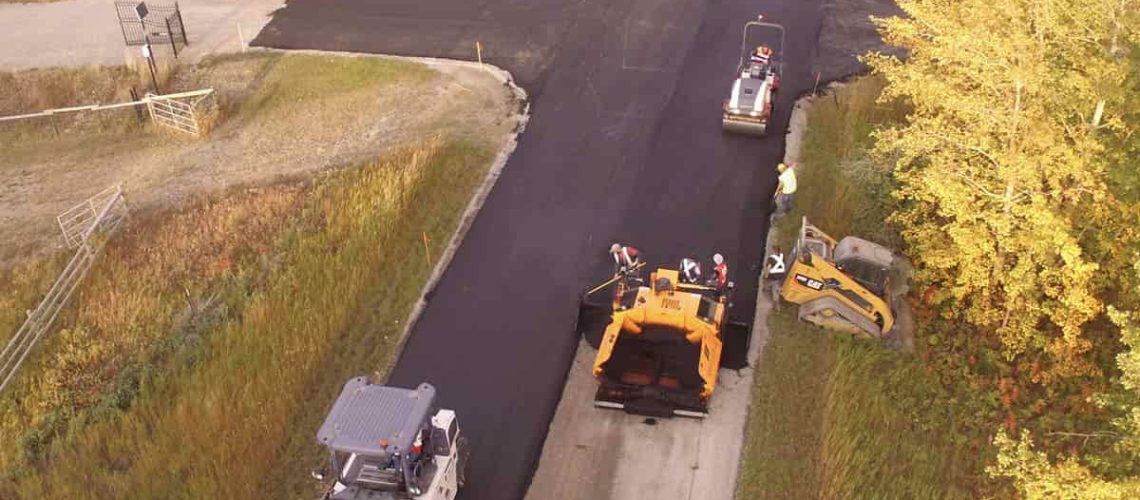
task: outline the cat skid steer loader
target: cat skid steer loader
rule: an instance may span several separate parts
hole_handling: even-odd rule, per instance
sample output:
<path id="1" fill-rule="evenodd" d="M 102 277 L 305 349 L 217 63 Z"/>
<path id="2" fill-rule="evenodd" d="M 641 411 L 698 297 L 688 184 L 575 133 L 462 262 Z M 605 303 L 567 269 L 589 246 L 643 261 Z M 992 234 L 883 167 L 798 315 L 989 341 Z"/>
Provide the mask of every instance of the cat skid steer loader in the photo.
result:
<path id="1" fill-rule="evenodd" d="M 814 226 L 804 217 L 788 270 L 781 288 L 782 298 L 799 305 L 799 318 L 825 328 L 847 332 L 862 337 L 885 340 L 890 336 L 895 325 L 895 313 L 889 301 L 888 284 L 894 254 L 885 247 L 851 235 L 838 242 Z"/>

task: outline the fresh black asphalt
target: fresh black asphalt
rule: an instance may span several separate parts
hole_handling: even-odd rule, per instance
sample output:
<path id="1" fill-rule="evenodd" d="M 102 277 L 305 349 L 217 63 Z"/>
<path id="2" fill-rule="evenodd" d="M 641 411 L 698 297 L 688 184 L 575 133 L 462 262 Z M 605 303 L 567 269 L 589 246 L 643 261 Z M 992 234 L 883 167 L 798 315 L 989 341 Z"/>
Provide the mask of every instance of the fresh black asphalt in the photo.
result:
<path id="1" fill-rule="evenodd" d="M 733 318 L 751 320 L 771 194 L 793 100 L 815 83 L 810 69 L 820 25 L 820 0 L 340 0 L 290 0 L 253 43 L 264 46 L 474 59 L 477 40 L 483 47 L 485 60 L 511 71 L 533 99 L 531 123 L 412 333 L 391 377 L 391 383 L 412 386 L 426 379 L 439 388 L 442 404 L 457 411 L 474 453 L 462 499 L 521 499 L 530 481 L 577 345 L 572 329 L 580 291 L 608 277 L 607 248 L 614 241 L 633 244 L 654 264 L 673 266 L 686 254 L 709 260 L 714 250 L 725 254 L 737 284 Z M 722 134 L 719 115 L 739 58 L 741 26 L 759 13 L 787 28 L 784 78 L 770 135 L 762 139 Z"/>

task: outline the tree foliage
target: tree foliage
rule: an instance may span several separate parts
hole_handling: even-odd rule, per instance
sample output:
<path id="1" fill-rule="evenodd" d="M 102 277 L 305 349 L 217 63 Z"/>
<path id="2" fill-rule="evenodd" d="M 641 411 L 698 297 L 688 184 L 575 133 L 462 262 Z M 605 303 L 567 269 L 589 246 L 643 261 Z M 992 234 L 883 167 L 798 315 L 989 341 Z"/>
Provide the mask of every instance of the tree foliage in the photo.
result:
<path id="1" fill-rule="evenodd" d="M 1050 463 L 1045 453 L 1033 450 L 1028 432 L 1023 432 L 1018 440 L 1013 440 L 1002 430 L 995 438 L 995 445 L 1000 449 L 997 464 L 987 469 L 992 475 L 1010 478 L 1027 499 L 1105 500 L 1135 498 L 1140 495 L 1140 483 L 1129 481 L 1114 483 L 1097 477 L 1075 459 L 1065 459 L 1055 465 Z"/>
<path id="2" fill-rule="evenodd" d="M 1010 480 L 1029 498 L 1140 498 L 1140 338 L 1140 314 L 1122 311 L 1140 311 L 1139 273 L 1132 271 L 1140 248 L 1140 175 L 1134 161 L 1140 150 L 1140 76 L 1140 0 L 898 0 L 906 17 L 878 19 L 885 41 L 906 51 L 906 60 L 873 53 L 864 59 L 886 82 L 883 101 L 901 100 L 912 110 L 905 122 L 877 131 L 874 155 L 893 166 L 897 207 L 890 220 L 899 230 L 914 261 L 923 304 L 919 312 L 929 344 L 952 356 L 923 355 L 947 379 L 995 394 L 977 414 L 994 422 L 1003 417 L 1006 430 L 994 442 L 999 454 L 989 473 Z M 1034 431 L 1015 433 L 1019 419 Z"/>
<path id="3" fill-rule="evenodd" d="M 1107 281 L 1100 272 L 1104 262 L 1119 261 L 1124 250 L 1117 242 L 1134 240 L 1135 229 L 1121 221 L 1119 204 L 1107 186 L 1105 138 L 1126 131 L 1123 114 L 1128 66 L 1118 52 L 1126 31 L 1120 20 L 1135 9 L 1134 0 L 903 0 L 898 3 L 909 17 L 880 20 L 885 41 L 908 50 L 907 61 L 875 54 L 866 58 L 872 69 L 889 81 L 883 98 L 906 100 L 914 110 L 905 124 L 878 132 L 877 154 L 894 162 L 901 210 L 894 216 L 917 266 L 916 279 L 934 291 L 928 296 L 946 318 L 965 320 L 981 332 L 996 335 L 1009 359 L 1031 350 L 1044 352 L 1051 362 L 1041 377 L 1088 374 L 1094 370 L 1082 356 L 1092 347 L 1082 333 L 1085 325 L 1105 310 L 1100 294 Z"/>
<path id="4" fill-rule="evenodd" d="M 1011 479 L 1028 498 L 1109 499 L 1140 498 L 1140 476 L 1125 477 L 1116 481 L 1109 481 L 1098 477 L 1076 459 L 1069 457 L 1052 465 L 1046 454 L 1032 449 L 1032 442 L 1028 432 L 1023 432 L 1016 442 L 1003 432 L 999 432 L 994 443 L 999 450 L 997 464 L 988 469 L 990 474 Z M 1114 430 L 1087 434 L 1091 437 L 1108 437 L 1116 440 L 1115 447 L 1122 459 L 1133 464 L 1140 459 L 1140 315 L 1110 308 L 1109 315 L 1121 330 L 1121 339 L 1127 348 L 1115 357 L 1120 373 L 1118 391 L 1110 397 L 1100 398 L 1098 403 L 1120 416 L 1113 422 Z"/>

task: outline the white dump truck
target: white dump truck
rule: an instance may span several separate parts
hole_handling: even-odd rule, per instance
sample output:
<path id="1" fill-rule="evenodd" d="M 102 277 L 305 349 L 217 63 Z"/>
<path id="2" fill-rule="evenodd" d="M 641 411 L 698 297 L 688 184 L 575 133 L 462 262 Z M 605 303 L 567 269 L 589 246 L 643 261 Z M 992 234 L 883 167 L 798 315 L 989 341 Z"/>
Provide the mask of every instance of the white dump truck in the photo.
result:
<path id="1" fill-rule="evenodd" d="M 456 413 L 452 410 L 436 408 L 436 388 L 425 382 L 414 389 L 408 389 L 372 384 L 364 377 L 356 377 L 347 382 L 317 434 L 318 443 L 329 451 L 328 466 L 313 471 L 313 476 L 319 480 L 331 479 L 323 498 L 331 500 L 388 500 L 392 499 L 453 500 L 463 483 L 467 456 L 466 441 L 459 429 Z"/>

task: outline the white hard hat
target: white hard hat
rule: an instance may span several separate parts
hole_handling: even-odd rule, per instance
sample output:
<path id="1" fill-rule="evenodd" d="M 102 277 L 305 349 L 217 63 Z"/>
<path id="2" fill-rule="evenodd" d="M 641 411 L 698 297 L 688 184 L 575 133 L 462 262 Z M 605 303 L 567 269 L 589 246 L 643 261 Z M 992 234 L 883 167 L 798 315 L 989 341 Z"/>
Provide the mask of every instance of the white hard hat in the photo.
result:
<path id="1" fill-rule="evenodd" d="M 722 264 L 724 262 L 724 258 L 723 257 L 720 253 L 716 253 L 715 255 L 714 253 L 713 259 L 714 263 L 718 265 Z"/>
<path id="2" fill-rule="evenodd" d="M 621 251 L 621 245 L 617 243 L 614 243 L 610 248 L 610 253 L 616 253 Z"/>

